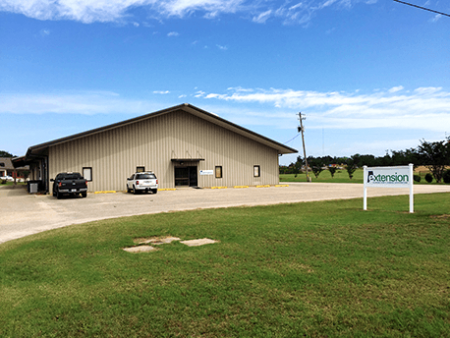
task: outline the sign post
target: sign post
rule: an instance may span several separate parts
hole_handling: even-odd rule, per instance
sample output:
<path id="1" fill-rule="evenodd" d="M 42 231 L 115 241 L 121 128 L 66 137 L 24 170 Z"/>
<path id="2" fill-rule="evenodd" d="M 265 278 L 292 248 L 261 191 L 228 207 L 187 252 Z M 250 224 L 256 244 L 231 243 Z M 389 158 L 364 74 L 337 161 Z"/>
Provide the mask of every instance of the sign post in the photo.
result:
<path id="1" fill-rule="evenodd" d="M 413 178 L 413 164 L 409 164 L 409 166 L 383 167 L 374 167 L 370 168 L 364 165 L 364 195 L 363 210 L 367 210 L 367 187 L 386 188 L 409 188 L 409 212 L 414 213 Z"/>

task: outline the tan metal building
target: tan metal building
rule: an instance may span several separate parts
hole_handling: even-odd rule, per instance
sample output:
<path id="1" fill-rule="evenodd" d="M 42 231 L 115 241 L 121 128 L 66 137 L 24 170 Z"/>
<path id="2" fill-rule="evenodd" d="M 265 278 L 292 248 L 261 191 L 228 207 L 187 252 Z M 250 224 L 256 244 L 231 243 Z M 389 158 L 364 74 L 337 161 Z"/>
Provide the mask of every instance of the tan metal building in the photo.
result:
<path id="1" fill-rule="evenodd" d="M 51 191 L 49 180 L 61 172 L 80 172 L 88 181 L 89 191 L 125 191 L 127 178 L 137 171 L 153 171 L 158 178 L 160 189 L 174 188 L 183 186 L 208 187 L 220 187 L 274 185 L 279 183 L 278 158 L 280 154 L 296 153 L 296 150 L 274 141 L 189 104 L 184 104 L 100 128 L 30 147 L 26 155 L 14 160 L 15 167 L 26 164 L 31 165 L 32 179 L 42 181 L 41 190 Z"/>

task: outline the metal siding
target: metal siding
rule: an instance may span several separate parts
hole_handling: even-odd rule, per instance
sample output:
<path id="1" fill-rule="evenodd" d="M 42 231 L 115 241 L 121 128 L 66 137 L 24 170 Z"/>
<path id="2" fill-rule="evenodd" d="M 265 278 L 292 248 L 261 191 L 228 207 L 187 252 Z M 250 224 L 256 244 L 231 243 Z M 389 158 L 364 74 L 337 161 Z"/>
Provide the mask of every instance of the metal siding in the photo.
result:
<path id="1" fill-rule="evenodd" d="M 58 173 L 67 171 L 82 172 L 82 167 L 93 167 L 93 181 L 88 183 L 89 191 L 117 190 L 121 191 L 126 189 L 126 179 L 135 172 L 136 166 L 144 165 L 145 169 L 154 171 L 158 177 L 160 188 L 174 188 L 174 166 L 171 161 L 172 158 L 205 158 L 198 163 L 198 183 L 199 187 L 271 184 L 278 184 L 278 154 L 276 150 L 238 134 L 183 111 L 176 111 L 133 124 L 127 125 L 80 139 L 49 147 L 49 177 L 54 178 Z M 216 166 L 223 166 L 223 179 L 217 179 L 213 176 L 199 176 L 199 170 L 214 170 Z M 253 165 L 259 165 L 261 169 L 261 178 L 253 177 Z"/>

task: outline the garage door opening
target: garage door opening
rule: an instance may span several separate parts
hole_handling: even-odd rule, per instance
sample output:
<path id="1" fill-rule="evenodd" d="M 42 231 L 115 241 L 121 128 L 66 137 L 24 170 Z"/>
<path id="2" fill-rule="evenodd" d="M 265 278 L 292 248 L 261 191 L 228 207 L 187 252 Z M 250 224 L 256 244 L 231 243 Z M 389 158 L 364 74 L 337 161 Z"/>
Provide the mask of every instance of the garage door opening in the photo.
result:
<path id="1" fill-rule="evenodd" d="M 197 176 L 197 166 L 190 166 L 186 167 L 175 167 L 175 186 L 179 187 L 184 186 L 191 187 L 195 187 L 198 185 Z"/>

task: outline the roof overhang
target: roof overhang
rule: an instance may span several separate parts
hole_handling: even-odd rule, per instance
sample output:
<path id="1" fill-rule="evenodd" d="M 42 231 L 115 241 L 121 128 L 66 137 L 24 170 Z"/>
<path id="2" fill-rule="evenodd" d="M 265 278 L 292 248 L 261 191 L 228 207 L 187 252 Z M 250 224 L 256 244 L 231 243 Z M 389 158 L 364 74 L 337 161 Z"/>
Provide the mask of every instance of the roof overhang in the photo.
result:
<path id="1" fill-rule="evenodd" d="M 178 158 L 176 159 L 171 159 L 172 162 L 196 162 L 203 161 L 206 159 L 200 158 L 182 158 L 178 159 Z"/>
<path id="2" fill-rule="evenodd" d="M 20 170 L 29 170 L 29 165 L 34 161 L 32 160 L 27 160 L 24 155 L 19 157 L 16 157 L 11 160 L 13 165 L 15 169 Z"/>

